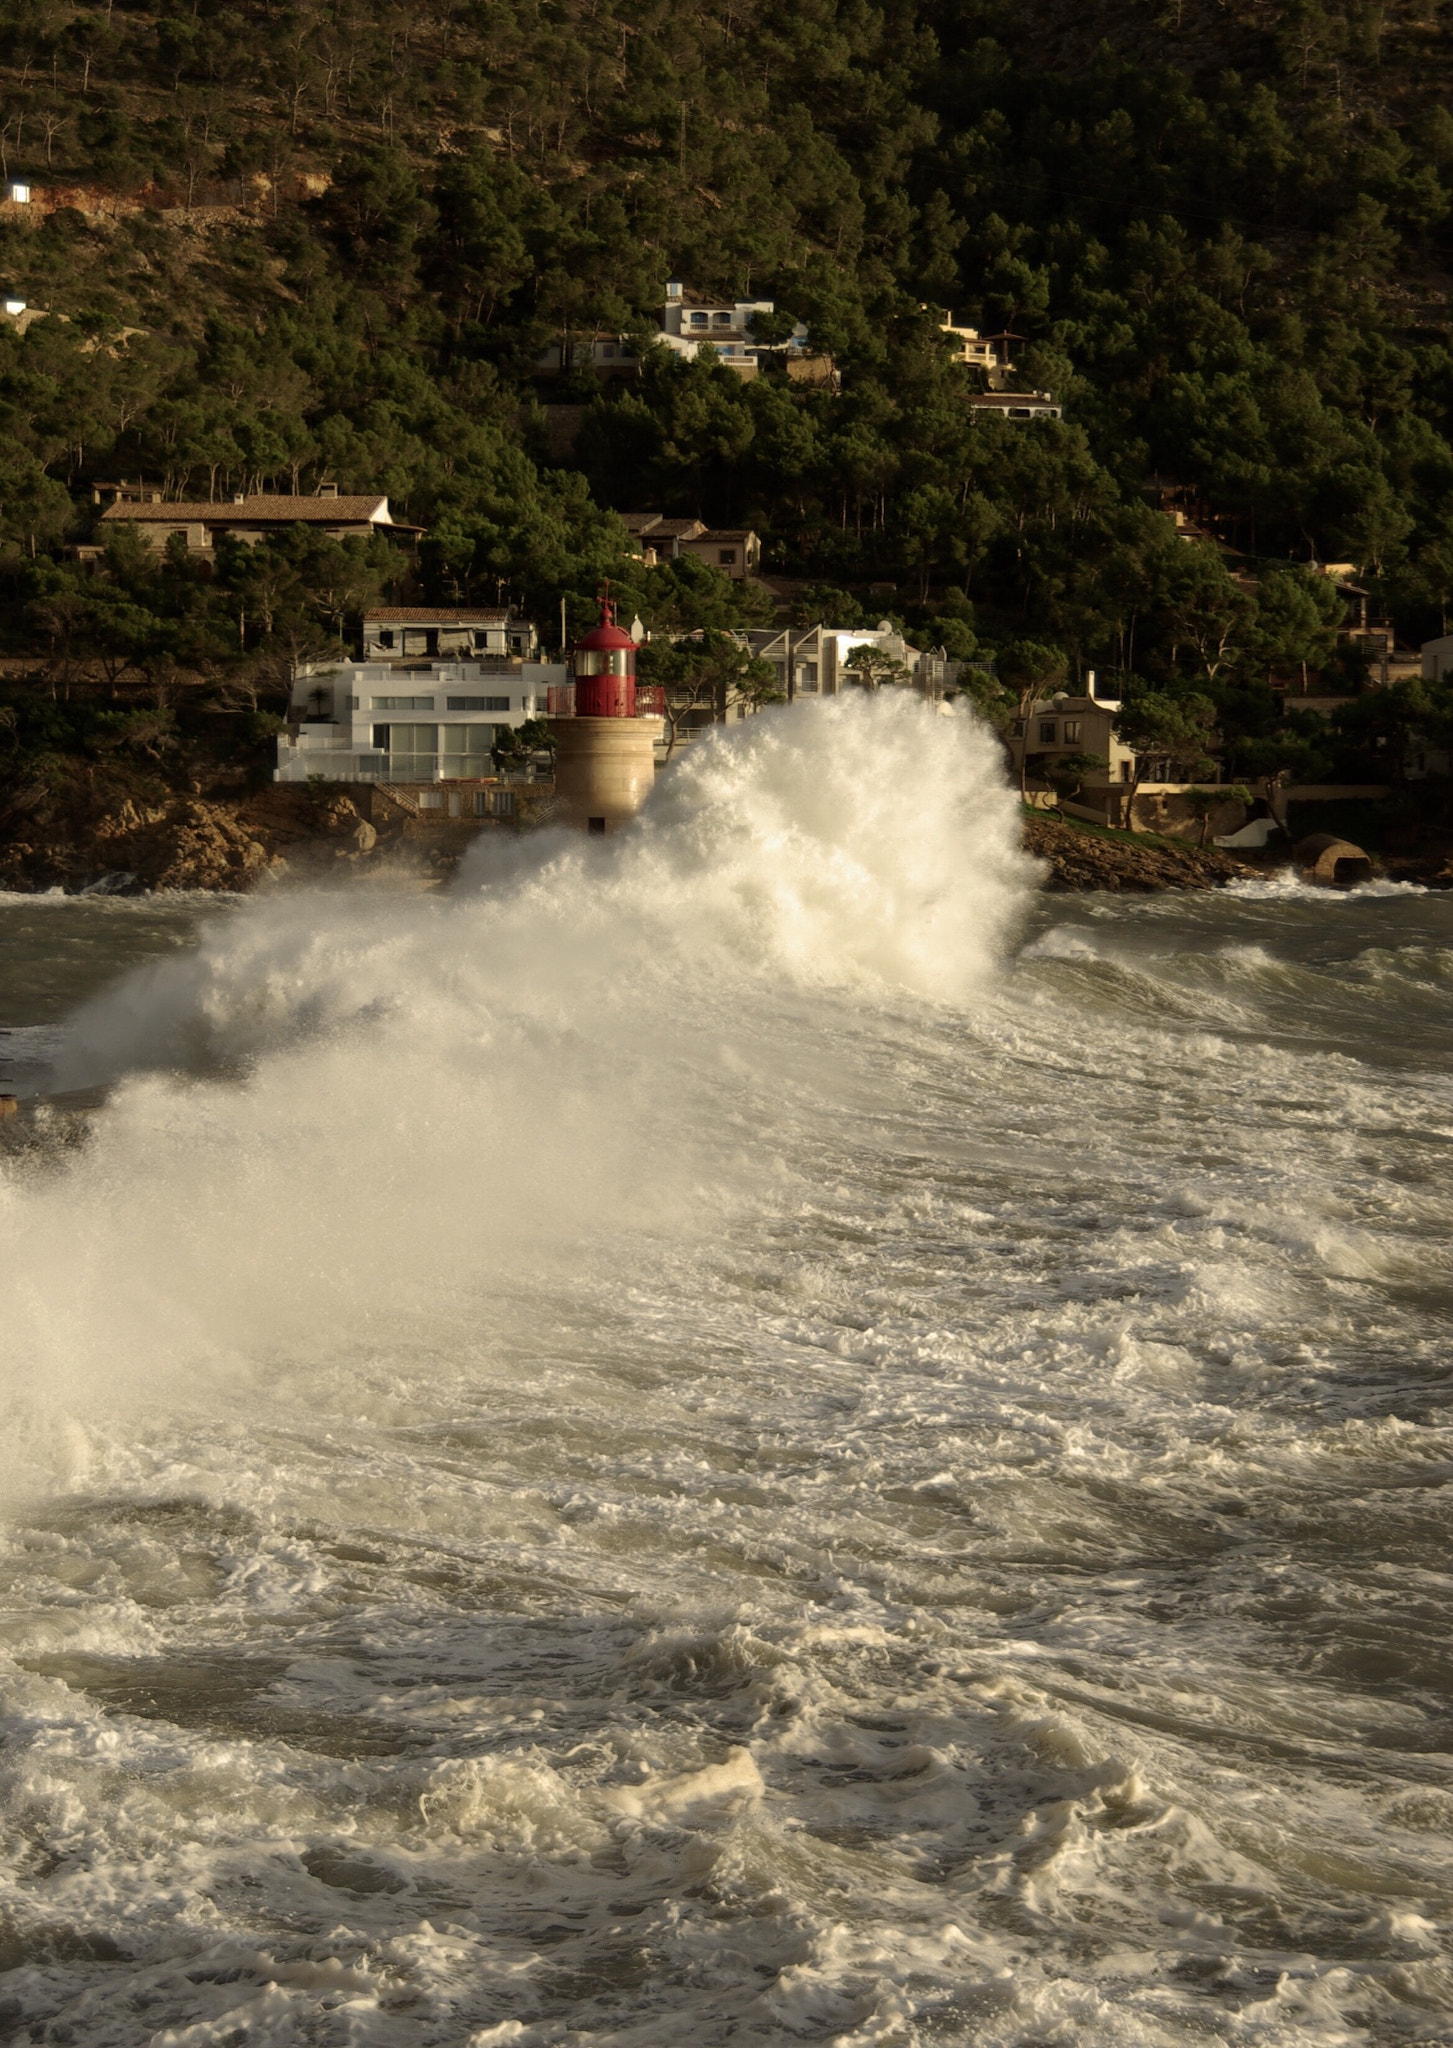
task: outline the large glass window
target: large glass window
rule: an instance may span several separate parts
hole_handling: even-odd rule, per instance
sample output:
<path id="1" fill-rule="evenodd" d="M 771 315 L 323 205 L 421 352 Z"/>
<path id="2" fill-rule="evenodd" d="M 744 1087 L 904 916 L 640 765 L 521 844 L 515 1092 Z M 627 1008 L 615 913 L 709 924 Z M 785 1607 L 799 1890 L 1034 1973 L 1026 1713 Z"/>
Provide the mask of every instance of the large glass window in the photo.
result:
<path id="1" fill-rule="evenodd" d="M 436 708 L 434 696 L 401 695 L 375 696 L 371 700 L 371 708 L 376 711 L 432 711 Z"/>
<path id="2" fill-rule="evenodd" d="M 1040 721 L 1039 728 L 1039 738 L 1042 743 L 1054 743 L 1056 739 L 1057 726 L 1055 720 Z"/>
<path id="3" fill-rule="evenodd" d="M 492 774 L 491 749 L 505 728 L 492 724 L 446 724 L 440 728 L 440 769 L 445 778 L 478 778 Z"/>
<path id="4" fill-rule="evenodd" d="M 450 711 L 499 712 L 509 712 L 511 701 L 510 696 L 479 696 L 451 695 L 447 697 L 446 709 Z"/>
<path id="5" fill-rule="evenodd" d="M 406 724 L 392 723 L 387 727 L 391 773 L 406 780 L 432 780 L 436 771 L 438 727 L 431 724 Z"/>

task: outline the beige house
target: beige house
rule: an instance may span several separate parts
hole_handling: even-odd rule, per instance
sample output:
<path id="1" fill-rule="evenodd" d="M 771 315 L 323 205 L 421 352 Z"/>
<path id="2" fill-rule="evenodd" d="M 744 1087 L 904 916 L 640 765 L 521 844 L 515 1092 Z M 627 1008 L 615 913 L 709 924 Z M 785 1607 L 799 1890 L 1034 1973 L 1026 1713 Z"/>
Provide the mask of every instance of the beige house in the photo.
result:
<path id="1" fill-rule="evenodd" d="M 755 531 L 744 529 L 714 529 L 695 519 L 675 519 L 648 512 L 621 515 L 644 563 L 649 567 L 690 554 L 739 581 L 756 573 L 760 565 L 761 543 Z"/>
<path id="2" fill-rule="evenodd" d="M 340 495 L 333 486 L 324 486 L 312 495 L 237 495 L 229 501 L 166 501 L 157 493 L 134 497 L 118 495 L 106 509 L 100 521 L 101 547 L 109 531 L 121 525 L 133 525 L 150 548 L 163 553 L 174 536 L 181 539 L 188 552 L 211 556 L 220 538 L 229 537 L 250 545 L 302 523 L 338 540 L 381 533 L 400 538 L 418 536 L 423 529 L 395 519 L 384 494 Z M 101 551 L 95 545 L 79 553 L 93 556 Z"/>
<path id="3" fill-rule="evenodd" d="M 1016 779 L 1027 753 L 1029 799 L 1033 804 L 1050 790 L 1045 773 L 1056 759 L 1078 754 L 1098 755 L 1106 764 L 1087 773 L 1073 801 L 1057 800 L 1071 814 L 1116 827 L 1130 827 L 1131 786 L 1136 780 L 1137 756 L 1116 734 L 1115 723 L 1121 702 L 1094 695 L 1094 671 L 1088 671 L 1089 694 L 1059 693 L 1036 701 L 1007 742 Z M 1150 757 L 1143 761 L 1134 799 L 1134 825 L 1140 829 L 1172 834 L 1201 830 L 1185 794 L 1189 789 L 1213 786 L 1222 778 L 1219 766 L 1193 783 L 1177 777 L 1172 760 Z M 1245 818 L 1242 807 L 1228 805 L 1225 814 L 1212 817 L 1215 831 L 1230 831 Z"/>
<path id="4" fill-rule="evenodd" d="M 939 321 L 940 331 L 950 338 L 953 345 L 951 360 L 984 372 L 990 390 L 1000 389 L 1011 365 L 1009 344 L 1020 337 L 1004 333 L 984 337 L 974 326 L 956 323 L 950 311 L 942 311 Z"/>
<path id="5" fill-rule="evenodd" d="M 1103 699 L 1095 695 L 1060 692 L 1034 702 L 1028 716 L 1010 737 L 1009 747 L 1016 776 L 1027 755 L 1030 779 L 1058 759 L 1079 753 L 1101 756 L 1107 765 L 1087 777 L 1086 792 L 1132 781 L 1134 754 L 1115 734 L 1115 717 L 1120 709 L 1119 700 Z"/>

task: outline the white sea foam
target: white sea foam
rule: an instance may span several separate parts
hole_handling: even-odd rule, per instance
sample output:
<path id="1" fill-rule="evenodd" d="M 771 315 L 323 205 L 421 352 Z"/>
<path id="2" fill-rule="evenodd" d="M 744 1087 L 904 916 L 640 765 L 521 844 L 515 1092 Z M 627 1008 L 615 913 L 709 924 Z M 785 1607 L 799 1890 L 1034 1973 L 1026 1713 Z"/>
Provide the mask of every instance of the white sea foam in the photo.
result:
<path id="1" fill-rule="evenodd" d="M 1449 1619 L 1441 1504 L 1453 1458 L 1440 1344 L 1453 1220 L 1440 1131 L 1453 1127 L 1441 982 L 1453 904 L 1409 894 L 1360 905 L 1309 892 L 1033 905 L 991 742 L 890 696 L 764 717 L 673 767 L 637 830 L 603 846 L 559 838 L 484 846 L 446 901 L 279 893 L 93 1002 L 68 1034 L 63 1080 L 113 1086 L 84 1150 L 27 1154 L 6 1168 L 0 1359 L 12 1499 L 0 1549 L 0 1849 L 7 2025 L 108 2048 L 174 2043 L 781 2043 L 1187 2048 L 1214 2038 L 1288 2048 L 1414 2038 L 1449 2001 L 1445 1833 L 1453 1798 L 1435 1712 Z"/>

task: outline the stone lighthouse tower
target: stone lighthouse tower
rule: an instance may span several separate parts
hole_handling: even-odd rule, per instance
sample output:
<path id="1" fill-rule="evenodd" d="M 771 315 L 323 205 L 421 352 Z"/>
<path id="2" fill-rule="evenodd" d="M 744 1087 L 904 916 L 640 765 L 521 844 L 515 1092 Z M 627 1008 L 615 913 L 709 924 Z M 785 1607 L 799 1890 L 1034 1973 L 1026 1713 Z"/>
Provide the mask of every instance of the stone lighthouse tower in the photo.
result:
<path id="1" fill-rule="evenodd" d="M 660 717 L 638 714 L 635 672 L 636 642 L 615 623 L 615 607 L 607 592 L 601 599 L 599 623 L 576 642 L 572 656 L 574 715 L 551 717 L 550 725 L 557 744 L 556 786 L 560 820 L 596 833 L 610 833 L 635 814 L 654 785 L 654 747 L 664 727 Z"/>

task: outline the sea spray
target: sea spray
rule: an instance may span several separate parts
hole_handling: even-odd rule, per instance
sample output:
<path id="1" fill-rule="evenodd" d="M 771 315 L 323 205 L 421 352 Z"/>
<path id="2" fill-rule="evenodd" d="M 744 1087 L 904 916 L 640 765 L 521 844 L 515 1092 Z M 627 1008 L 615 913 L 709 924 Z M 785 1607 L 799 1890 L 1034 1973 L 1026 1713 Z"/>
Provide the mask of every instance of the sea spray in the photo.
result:
<path id="1" fill-rule="evenodd" d="M 10 1188 L 7 1238 L 18 1287 L 0 1344 L 0 1383 L 9 1399 L 115 1415 L 131 1400 L 246 1384 L 259 1362 L 284 1356 L 301 1330 L 380 1337 L 430 1311 L 480 1315 L 510 1273 L 619 1255 L 607 1246 L 726 1215 L 771 1180 L 771 1059 L 764 1020 L 783 990 L 835 985 L 962 999 L 993 972 L 1032 872 L 1014 845 L 1013 807 L 990 735 L 971 719 L 936 717 L 907 696 L 882 694 L 775 712 L 702 745 L 669 770 L 637 827 L 598 847 L 573 834 L 480 843 L 449 898 L 286 892 L 221 919 L 191 952 L 134 975 L 76 1017 L 55 1066 L 63 1088 L 120 1079 L 85 1156 L 59 1180 Z"/>

